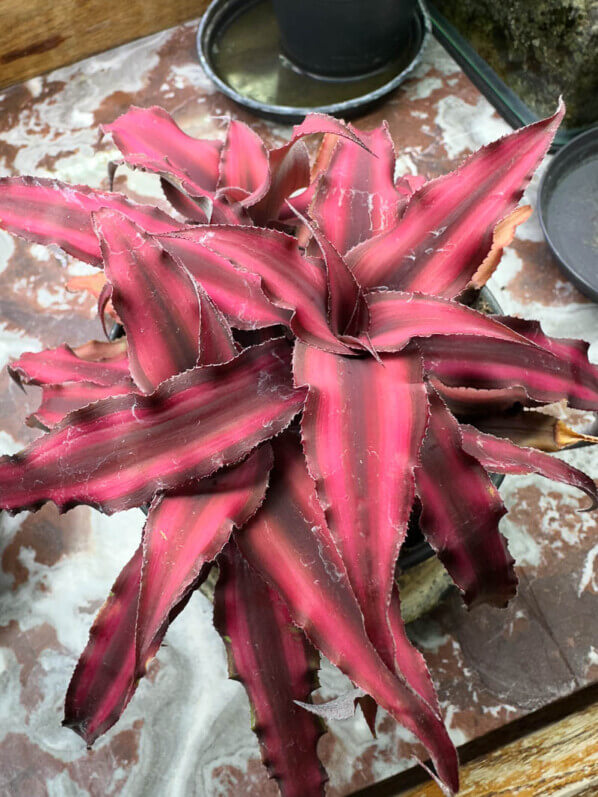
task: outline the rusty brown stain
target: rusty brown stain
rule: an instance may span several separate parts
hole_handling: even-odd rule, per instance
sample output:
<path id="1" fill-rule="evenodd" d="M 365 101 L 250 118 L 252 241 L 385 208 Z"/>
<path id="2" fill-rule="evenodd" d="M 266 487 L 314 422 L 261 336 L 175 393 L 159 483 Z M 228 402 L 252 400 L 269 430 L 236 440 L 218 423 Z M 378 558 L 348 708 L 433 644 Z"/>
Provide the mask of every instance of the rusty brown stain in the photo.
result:
<path id="1" fill-rule="evenodd" d="M 42 749 L 25 734 L 8 733 L 0 743 L 0 793 L 16 797 L 44 797 L 48 794 L 46 784 L 49 780 L 64 772 L 68 773 L 73 782 L 92 797 L 117 797 L 121 794 L 126 770 L 139 762 L 139 739 L 143 724 L 143 720 L 137 720 L 132 727 L 113 736 L 108 743 L 69 763 L 60 760 Z"/>
<path id="2" fill-rule="evenodd" d="M 37 106 L 44 103 L 52 103 L 54 99 L 65 87 L 65 82 L 47 77 L 41 77 L 41 92 L 34 97 L 29 85 L 25 83 L 16 85 L 3 90 L 2 95 L 2 112 L 0 116 L 0 133 L 8 132 L 18 125 L 24 119 L 30 119 L 39 114 Z M 12 146 L 0 140 L 0 154 L 10 155 Z M 43 120 L 38 120 L 42 125 L 39 131 L 43 132 L 44 126 L 49 133 L 49 126 L 43 124 Z M 8 169 L 13 165 L 10 159 L 5 162 Z M 21 147 L 14 144 L 14 148 L 18 151 Z"/>
<path id="3" fill-rule="evenodd" d="M 14 653 L 20 666 L 19 680 L 23 688 L 21 701 L 27 710 L 33 710 L 37 704 L 43 699 L 43 693 L 40 686 L 44 676 L 44 671 L 40 661 L 40 654 L 45 650 L 66 652 L 58 640 L 55 629 L 47 623 L 23 631 L 16 620 L 12 620 L 5 626 L 0 626 L 0 646 L 10 648 Z"/>
<path id="4" fill-rule="evenodd" d="M 7 64 L 24 57 L 47 52 L 57 47 L 67 40 L 65 37 L 57 34 L 40 41 L 31 44 L 23 48 L 13 50 L 0 55 L 0 63 Z"/>
<path id="5" fill-rule="evenodd" d="M 548 306 L 567 306 L 573 303 L 578 304 L 590 304 L 591 300 L 582 295 L 560 269 L 555 258 L 544 241 L 532 241 L 518 238 L 513 241 L 510 248 L 520 257 L 524 264 L 533 263 L 533 268 L 523 267 L 507 285 L 507 289 L 512 296 L 523 304 L 532 303 L 538 303 Z"/>
<path id="6" fill-rule="evenodd" d="M 11 542 L 4 549 L 1 560 L 3 572 L 13 575 L 13 590 L 17 588 L 28 580 L 29 570 L 20 562 L 20 553 L 25 548 L 33 550 L 35 555 L 35 561 L 46 566 L 52 566 L 66 555 L 85 549 L 91 529 L 89 514 L 90 510 L 86 508 L 78 508 L 61 517 L 54 504 L 48 503 L 35 513 L 27 515 Z"/>
<path id="7" fill-rule="evenodd" d="M 77 153 L 77 149 L 66 149 L 68 150 L 63 150 L 51 155 L 47 153 L 37 161 L 37 168 L 50 171 L 55 171 L 56 163 L 61 159 Z"/>
<path id="8" fill-rule="evenodd" d="M 220 797 L 241 797 L 241 795 L 260 795 L 260 797 L 280 797 L 280 792 L 275 782 L 269 778 L 265 767 L 259 759 L 253 758 L 248 761 L 245 771 L 233 765 L 219 765 L 213 768 L 210 778 L 219 785 L 216 791 Z"/>
<path id="9" fill-rule="evenodd" d="M 0 430 L 9 434 L 14 440 L 18 441 L 24 445 L 30 442 L 38 436 L 39 432 L 24 425 L 26 417 L 38 408 L 41 396 L 41 389 L 34 386 L 28 386 L 25 391 L 16 385 L 4 368 L 0 373 Z"/>
<path id="10" fill-rule="evenodd" d="M 28 244 L 16 237 L 12 241 L 15 248 L 5 268 L 0 274 L 0 317 L 5 329 L 41 338 L 47 347 L 61 345 L 67 337 L 76 345 L 81 344 L 92 338 L 103 338 L 103 332 L 95 311 L 95 303 L 91 297 L 80 304 L 74 300 L 65 307 L 44 307 L 37 302 L 37 291 L 43 288 L 50 292 L 65 286 L 66 278 L 63 258 L 50 253 L 48 259 L 41 261 L 31 256 Z"/>

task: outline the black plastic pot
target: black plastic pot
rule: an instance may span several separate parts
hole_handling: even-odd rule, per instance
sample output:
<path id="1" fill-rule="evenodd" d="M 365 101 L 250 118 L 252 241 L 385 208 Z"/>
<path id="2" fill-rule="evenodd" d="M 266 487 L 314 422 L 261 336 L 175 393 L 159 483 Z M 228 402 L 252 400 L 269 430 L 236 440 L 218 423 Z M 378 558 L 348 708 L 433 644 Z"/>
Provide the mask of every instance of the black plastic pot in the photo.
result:
<path id="1" fill-rule="evenodd" d="M 337 78 L 361 75 L 381 68 L 393 58 L 408 41 L 411 28 L 411 21 L 416 9 L 418 0 L 325 0 L 271 0 L 280 30 L 283 49 L 288 58 L 296 65 L 309 73 Z"/>
<path id="2" fill-rule="evenodd" d="M 430 23 L 423 0 L 405 0 L 413 10 L 407 24 L 406 40 L 401 37 L 400 46 L 382 66 L 373 69 L 370 61 L 367 65 L 368 72 L 351 76 L 323 76 L 295 64 L 282 47 L 280 29 L 271 0 L 212 0 L 199 26 L 197 37 L 197 50 L 202 67 L 221 92 L 253 113 L 283 124 L 300 123 L 308 113 L 316 112 L 329 114 L 347 119 L 366 112 L 405 81 L 419 64 L 430 33 Z M 313 42 L 325 34 L 312 29 L 307 45 L 311 52 Z M 326 30 L 324 56 L 329 50 L 330 30 Z M 382 62 L 381 49 L 374 56 L 374 64 Z M 322 67 L 319 61 L 308 66 L 313 70 Z M 307 4 L 297 0 L 302 15 Z M 296 57 L 302 64 L 305 60 L 300 54 Z"/>

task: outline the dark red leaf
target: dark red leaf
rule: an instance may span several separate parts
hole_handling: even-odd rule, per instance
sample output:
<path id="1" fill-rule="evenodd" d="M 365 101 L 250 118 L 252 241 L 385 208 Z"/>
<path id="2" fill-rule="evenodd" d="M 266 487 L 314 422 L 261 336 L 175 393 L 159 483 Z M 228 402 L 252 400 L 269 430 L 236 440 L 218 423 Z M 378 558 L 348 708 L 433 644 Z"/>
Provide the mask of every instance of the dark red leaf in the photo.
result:
<path id="1" fill-rule="evenodd" d="M 293 199 L 293 206 L 303 214 L 307 213 L 315 192 L 316 178 L 325 168 L 339 137 L 367 150 L 366 134 L 342 123 L 343 122 L 321 114 L 309 114 L 300 125 L 295 127 L 290 141 L 281 147 L 270 152 L 272 182 L 268 193 L 260 205 L 256 206 L 256 222 L 263 225 L 273 218 L 279 218 L 293 222 L 297 218 L 293 215 L 289 216 L 289 208 L 282 203 L 296 191 L 309 183 L 309 164 L 307 154 L 303 147 L 297 150 L 297 144 L 301 137 L 312 134 L 323 134 L 323 138 L 312 174 L 312 184 L 301 194 Z M 299 235 L 300 246 L 306 244 L 304 237 Z"/>
<path id="2" fill-rule="evenodd" d="M 90 504 L 110 513 L 149 502 L 157 491 L 173 491 L 211 474 L 223 466 L 238 462 L 260 443 L 279 433 L 302 407 L 306 391 L 293 389 L 290 366 L 291 350 L 286 341 L 278 339 L 246 350 L 224 365 L 197 367 L 173 377 L 148 396 L 125 395 L 103 400 L 71 414 L 53 430 L 16 455 L 0 459 L 0 506 L 11 511 L 37 507 L 51 499 L 63 511 L 78 503 Z"/>
<path id="3" fill-rule="evenodd" d="M 132 385 L 129 372 L 126 339 L 111 342 L 101 341 L 91 341 L 73 349 L 67 345 L 35 353 L 26 353 L 11 363 L 8 369 L 11 376 L 19 383 L 38 385 L 48 385 L 69 382 L 85 381 L 108 387 L 115 385 Z"/>
<path id="4" fill-rule="evenodd" d="M 547 478 L 573 486 L 585 492 L 592 500 L 592 509 L 598 506 L 598 492 L 594 481 L 582 471 L 555 457 L 532 448 L 521 447 L 506 439 L 484 433 L 469 425 L 461 425 L 461 432 L 463 449 L 469 454 L 477 459 L 486 470 L 499 473 L 518 474 L 536 473 Z"/>
<path id="5" fill-rule="evenodd" d="M 539 322 L 512 317 L 494 316 L 494 318 L 526 339 L 550 352 L 559 358 L 568 363 L 572 374 L 577 382 L 581 385 L 586 385 L 592 392 L 598 383 L 598 370 L 596 366 L 589 362 L 588 356 L 589 344 L 582 340 L 549 337 L 543 332 Z"/>
<path id="6" fill-rule="evenodd" d="M 76 731 L 90 747 L 97 738 L 115 724 L 133 695 L 138 683 L 135 673 L 135 631 L 137 603 L 142 565 L 141 546 L 118 577 L 104 605 L 98 614 L 91 629 L 88 643 L 79 661 L 71 679 L 65 701 L 65 718 L 62 724 Z M 189 597 L 189 592 L 168 617 L 170 623 L 185 606 Z M 193 586 L 198 587 L 209 574 L 209 567 L 205 567 Z M 159 647 L 166 628 L 165 623 L 154 642 L 155 650 Z"/>
<path id="7" fill-rule="evenodd" d="M 377 351 L 399 351 L 407 345 L 412 338 L 436 335 L 458 336 L 463 335 L 473 335 L 525 343 L 526 339 L 491 317 L 456 302 L 422 294 L 393 291 L 379 291 L 366 294 L 370 318 L 369 333 L 369 340 Z M 458 340 L 454 340 L 453 344 L 458 345 Z"/>
<path id="8" fill-rule="evenodd" d="M 206 201 L 201 198 L 196 200 L 186 194 L 164 178 L 160 178 L 160 184 L 165 197 L 172 206 L 176 210 L 186 219 L 192 222 L 201 223 L 209 223 L 208 215 L 200 203 Z"/>
<path id="9" fill-rule="evenodd" d="M 301 188 L 308 185 L 310 176 L 310 168 L 309 157 L 307 149 L 302 141 L 298 141 L 291 147 L 286 146 L 269 152 L 270 178 L 270 185 L 264 197 L 250 208 L 250 214 L 256 224 L 260 226 L 265 226 L 271 221 L 277 219 L 282 210 L 286 209 L 285 200 Z"/>
<path id="10" fill-rule="evenodd" d="M 136 552 L 117 578 L 104 605 L 98 614 L 91 629 L 88 644 L 79 661 L 71 679 L 65 701 L 65 718 L 62 724 L 77 732 L 90 745 L 115 723 L 128 703 L 135 689 L 135 648 L 133 643 L 142 558 L 141 546 Z"/>
<path id="11" fill-rule="evenodd" d="M 296 211 L 303 223 L 309 230 L 321 253 L 326 268 L 328 292 L 328 312 L 330 328 L 337 337 L 345 335 L 356 335 L 368 328 L 368 309 L 361 291 L 353 275 L 340 254 L 316 225 Z"/>
<path id="12" fill-rule="evenodd" d="M 112 342 L 91 341 L 75 349 L 65 346 L 36 353 L 27 353 L 9 366 L 8 371 L 18 384 L 33 384 L 42 386 L 42 401 L 36 412 L 27 418 L 27 424 L 47 429 L 53 427 L 69 413 L 92 402 L 111 396 L 126 394 L 136 389 L 129 373 L 126 338 Z"/>
<path id="13" fill-rule="evenodd" d="M 38 409 L 26 419 L 29 426 L 37 426 L 46 430 L 55 426 L 63 420 L 66 415 L 91 403 L 113 396 L 128 394 L 135 390 L 135 385 L 131 380 L 127 383 L 104 386 L 85 381 L 79 382 L 66 382 L 62 384 L 43 385 L 42 400 Z"/>
<path id="14" fill-rule="evenodd" d="M 276 592 L 268 587 L 243 558 L 234 542 L 227 546 L 219 558 L 220 577 L 216 588 L 214 621 L 229 650 L 235 674 L 245 686 L 253 708 L 254 726 L 262 748 L 262 756 L 271 776 L 277 780 L 283 797 L 316 797 L 323 794 L 327 778 L 317 755 L 317 742 L 323 731 L 321 723 L 293 701 L 307 701 L 313 689 L 317 686 L 316 675 L 318 656 L 301 631 L 293 625 L 287 608 Z"/>
<path id="15" fill-rule="evenodd" d="M 261 448 L 240 465 L 198 482 L 189 496 L 157 496 L 152 503 L 143 534 L 142 558 L 127 579 L 134 579 L 134 592 L 128 596 L 137 611 L 103 610 L 98 619 L 104 642 L 99 644 L 101 655 L 98 659 L 98 635 L 93 634 L 75 674 L 72 687 L 77 693 L 76 720 L 79 729 L 93 729 L 82 733 L 90 743 L 116 721 L 135 688 L 137 680 L 145 674 L 147 664 L 158 650 L 171 617 L 180 610 L 207 563 L 216 557 L 236 524 L 242 525 L 254 513 L 264 497 L 271 460 L 271 452 L 267 446 Z M 114 265 L 121 278 L 129 276 L 144 286 L 144 270 L 137 270 L 136 258 L 146 264 L 150 277 L 155 279 L 154 289 L 163 302 L 184 304 L 187 288 L 180 298 L 173 294 L 178 282 L 167 273 L 177 264 L 167 263 L 163 280 L 175 283 L 161 287 L 159 270 L 164 265 L 154 251 L 159 246 L 135 229 L 117 225 L 116 231 L 111 228 L 111 219 L 104 216 L 102 228 L 107 243 L 118 252 L 116 265 L 108 258 L 107 272 L 113 279 L 110 266 Z M 187 334 L 193 364 L 199 356 L 202 364 L 227 361 L 237 352 L 226 324 L 202 291 L 197 295 L 194 286 L 196 327 Z M 165 348 L 162 367 L 156 368 L 147 355 L 139 357 L 138 370 L 145 384 L 160 380 L 161 372 L 178 365 L 175 346 L 173 355 Z M 139 349 L 144 352 L 152 342 L 139 339 Z M 160 307 L 146 321 L 151 329 Z M 198 328 L 198 297 L 201 305 L 201 333 Z M 137 298 L 132 289 L 127 299 L 134 303 Z M 72 706 L 67 701 L 67 716 L 72 715 Z M 104 687 L 102 700 L 93 699 Z M 153 306 L 162 302 L 147 302 Z"/>
<path id="16" fill-rule="evenodd" d="M 395 650 L 395 660 L 393 664 L 395 670 L 399 676 L 403 676 L 408 684 L 422 697 L 437 715 L 441 716 L 438 699 L 424 656 L 412 643 L 407 635 L 401 613 L 401 606 L 398 586 L 395 580 L 393 587 L 388 616 L 388 620 Z"/>
<path id="17" fill-rule="evenodd" d="M 294 623 L 303 629 L 310 640 L 322 653 L 399 722 L 413 732 L 429 750 L 440 777 L 455 792 L 458 788 L 457 754 L 442 722 L 433 710 L 392 671 L 386 666 L 372 645 L 364 629 L 363 617 L 350 586 L 346 570 L 327 529 L 325 519 L 317 498 L 313 482 L 307 472 L 300 448 L 288 434 L 275 442 L 275 468 L 265 504 L 244 530 L 235 536 L 239 548 L 249 563 L 285 601 Z"/>
<path id="18" fill-rule="evenodd" d="M 399 222 L 391 229 L 361 244 L 349 253 L 348 260 L 362 288 L 386 287 L 406 291 L 415 291 L 453 298 L 464 290 L 491 249 L 494 227 L 516 207 L 530 178 L 547 151 L 565 111 L 562 102 L 554 116 L 519 130 L 477 151 L 452 173 L 428 182 L 413 195 Z"/>
<path id="19" fill-rule="evenodd" d="M 238 268 L 260 277 L 264 291 L 277 307 L 294 312 L 290 325 L 297 336 L 306 341 L 335 352 L 348 353 L 348 348 L 338 341 L 328 325 L 326 299 L 328 292 L 325 272 L 318 263 L 302 255 L 295 238 L 274 230 L 236 226 L 210 225 L 186 229 L 172 237 L 168 236 L 161 238 L 168 247 L 168 241 L 186 241 L 198 247 L 205 248 L 228 260 Z M 219 307 L 226 312 L 215 296 L 204 286 Z"/>
<path id="20" fill-rule="evenodd" d="M 252 218 L 245 207 L 238 202 L 230 202 L 224 195 L 220 198 L 217 197 L 211 200 L 210 224 L 228 224 L 248 226 L 253 226 Z"/>
<path id="21" fill-rule="evenodd" d="M 175 238 L 165 237 L 159 239 L 163 246 L 184 265 L 234 327 L 242 329 L 253 329 L 290 323 L 291 312 L 275 306 L 265 294 L 262 288 L 261 278 L 257 275 L 238 269 L 230 260 L 191 240 L 184 238 Z"/>
<path id="22" fill-rule="evenodd" d="M 146 234 L 136 225 L 114 211 L 103 210 L 94 215 L 94 226 L 101 244 L 106 276 L 112 288 L 112 302 L 125 329 L 128 346 L 130 372 L 137 385 L 147 394 L 155 389 L 159 383 L 176 374 L 195 366 L 198 362 L 200 325 L 197 287 L 187 271 L 162 247 L 158 240 Z"/>
<path id="23" fill-rule="evenodd" d="M 344 253 L 356 245 L 394 226 L 398 219 L 398 212 L 404 201 L 394 184 L 395 152 L 387 125 L 383 125 L 368 132 L 360 131 L 360 136 L 370 152 L 348 140 L 339 138 L 333 151 L 326 169 L 318 177 L 309 211 L 327 237 L 339 252 Z"/>
<path id="24" fill-rule="evenodd" d="M 506 511 L 498 493 L 486 472 L 472 456 L 463 450 L 458 424 L 439 398 L 432 392 L 430 398 L 430 419 L 421 453 L 421 466 L 416 469 L 417 491 L 422 503 L 420 528 L 470 605 L 486 602 L 503 607 L 515 593 L 517 581 L 506 543 L 498 529 L 499 521 Z"/>
<path id="25" fill-rule="evenodd" d="M 103 126 L 104 132 L 111 134 L 114 142 L 124 156 L 124 162 L 131 166 L 170 177 L 191 196 L 211 195 L 216 189 L 218 181 L 220 157 L 222 142 L 193 138 L 182 131 L 167 112 L 158 106 L 145 109 L 132 106 L 128 111 L 110 124 Z"/>
<path id="26" fill-rule="evenodd" d="M 359 131 L 352 127 L 347 125 L 343 121 L 321 113 L 309 113 L 300 124 L 294 127 L 291 137 L 288 143 L 284 146 L 289 148 L 299 139 L 305 136 L 314 134 L 328 136 L 339 136 L 350 140 L 355 144 L 364 148 L 367 150 L 369 146 L 367 136 L 363 131 Z"/>
<path id="27" fill-rule="evenodd" d="M 91 223 L 91 214 L 104 206 L 118 211 L 150 233 L 166 232 L 182 228 L 182 224 L 154 207 L 136 204 L 121 194 L 93 190 L 87 186 L 71 185 L 47 178 L 16 177 L 12 178 L 0 178 L 0 227 L 27 240 L 43 244 L 56 244 L 70 255 L 98 267 L 102 265 L 100 247 Z"/>
<path id="28" fill-rule="evenodd" d="M 222 195 L 234 202 L 239 202 L 243 205 L 252 205 L 262 199 L 269 187 L 270 173 L 267 151 L 260 137 L 241 121 L 230 119 L 226 139 L 221 152 L 218 185 L 218 195 Z"/>
<path id="29" fill-rule="evenodd" d="M 147 664 L 157 652 L 170 622 L 186 602 L 192 588 L 198 586 L 206 575 L 206 562 L 213 560 L 227 540 L 234 525 L 243 523 L 254 513 L 264 496 L 272 454 L 266 445 L 235 469 L 202 481 L 195 493 L 189 496 L 157 497 L 152 504 L 144 530 L 142 546 L 122 572 L 93 626 L 89 641 L 72 678 L 66 702 L 66 724 L 73 728 L 90 744 L 116 722 L 136 688 L 139 678 L 145 675 Z"/>
<path id="30" fill-rule="evenodd" d="M 573 408 L 593 410 L 598 409 L 598 369 L 586 362 L 582 365 L 568 356 L 564 357 L 544 349 L 501 340 L 464 335 L 456 343 L 453 338 L 436 336 L 421 340 L 418 344 L 423 351 L 426 371 L 432 374 L 449 386 L 501 390 L 519 386 L 524 388 L 529 398 L 535 401 L 551 403 L 565 398 Z"/>
<path id="31" fill-rule="evenodd" d="M 428 417 L 427 392 L 422 380 L 421 362 L 417 353 L 382 357 L 381 364 L 370 358 L 343 358 L 297 343 L 294 361 L 295 384 L 310 387 L 302 421 L 303 444 L 309 471 L 316 482 L 317 492 L 331 533 L 347 570 L 350 582 L 364 616 L 366 632 L 389 669 L 395 666 L 394 640 L 389 626 L 388 615 L 397 557 L 406 532 L 415 490 L 414 473 Z M 410 645 L 404 638 L 402 648 Z"/>
<path id="32" fill-rule="evenodd" d="M 143 569 L 139 594 L 136 629 L 136 676 L 141 678 L 145 674 L 147 663 L 156 653 L 170 613 L 192 586 L 206 563 L 214 560 L 229 538 L 234 526 L 242 527 L 262 503 L 266 490 L 272 459 L 270 448 L 266 445 L 239 465 L 200 482 L 190 496 L 157 497 L 152 504 L 143 533 Z"/>
<path id="33" fill-rule="evenodd" d="M 226 362 L 233 358 L 239 351 L 239 347 L 233 338 L 232 332 L 222 313 L 218 310 L 202 288 L 198 285 L 198 292 L 200 308 L 200 350 L 198 362 L 203 365 L 217 364 Z"/>

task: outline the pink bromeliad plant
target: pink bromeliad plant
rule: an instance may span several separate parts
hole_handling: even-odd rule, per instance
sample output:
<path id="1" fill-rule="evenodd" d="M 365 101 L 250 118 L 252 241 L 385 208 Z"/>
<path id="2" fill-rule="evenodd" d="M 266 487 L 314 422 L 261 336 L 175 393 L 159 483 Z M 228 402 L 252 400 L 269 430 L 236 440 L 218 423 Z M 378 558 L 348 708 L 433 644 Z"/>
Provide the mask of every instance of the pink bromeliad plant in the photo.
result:
<path id="1" fill-rule="evenodd" d="M 458 763 L 424 659 L 405 634 L 394 570 L 413 506 L 421 507 L 420 528 L 468 602 L 504 606 L 517 589 L 513 561 L 497 525 L 506 510 L 487 472 L 536 473 L 576 486 L 597 502 L 596 487 L 589 477 L 538 448 L 555 450 L 577 438 L 570 429 L 532 408 L 564 399 L 574 408 L 598 410 L 598 371 L 589 363 L 584 342 L 549 338 L 535 322 L 482 314 L 458 301 L 484 285 L 529 209 L 516 207 L 527 182 L 549 146 L 564 111 L 506 137 L 473 154 L 455 172 L 431 181 L 395 175 L 395 153 L 386 125 L 366 133 L 316 114 L 295 129 L 288 145 L 268 151 L 249 127 L 231 120 L 225 142 L 190 139 L 162 109 L 132 109 L 107 128 L 127 165 L 159 174 L 176 216 L 111 193 L 27 176 L 0 180 L 0 225 L 31 241 L 54 244 L 104 272 L 95 282 L 102 319 L 110 311 L 124 327 L 124 338 L 24 355 L 10 366 L 16 380 L 43 387 L 43 401 L 33 420 L 47 431 L 23 452 L 0 459 L 0 506 L 12 513 L 53 501 L 62 512 L 80 503 L 111 513 L 134 507 L 149 507 L 138 550 L 119 575 L 91 630 L 66 696 L 65 722 L 90 744 L 117 721 L 179 610 L 217 562 L 215 621 L 251 701 L 265 763 L 285 795 L 322 795 L 326 777 L 316 753 L 323 721 L 299 704 L 310 704 L 319 652 L 340 668 L 363 694 L 412 732 L 429 753 L 438 779 L 449 793 L 458 790 Z M 317 132 L 325 134 L 316 163 L 311 167 L 302 136 Z"/>

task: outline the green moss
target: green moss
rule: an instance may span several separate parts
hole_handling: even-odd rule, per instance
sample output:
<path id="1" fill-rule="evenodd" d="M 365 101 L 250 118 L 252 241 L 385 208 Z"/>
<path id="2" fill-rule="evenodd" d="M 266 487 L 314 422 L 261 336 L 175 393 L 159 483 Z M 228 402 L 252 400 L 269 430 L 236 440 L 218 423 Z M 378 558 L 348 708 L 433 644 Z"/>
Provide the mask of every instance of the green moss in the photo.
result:
<path id="1" fill-rule="evenodd" d="M 501 4 L 493 0 L 434 0 L 434 4 L 472 44 L 479 53 L 518 95 L 540 115 L 551 113 L 561 93 L 568 104 L 567 127 L 581 127 L 598 121 L 598 0 L 502 0 Z"/>

